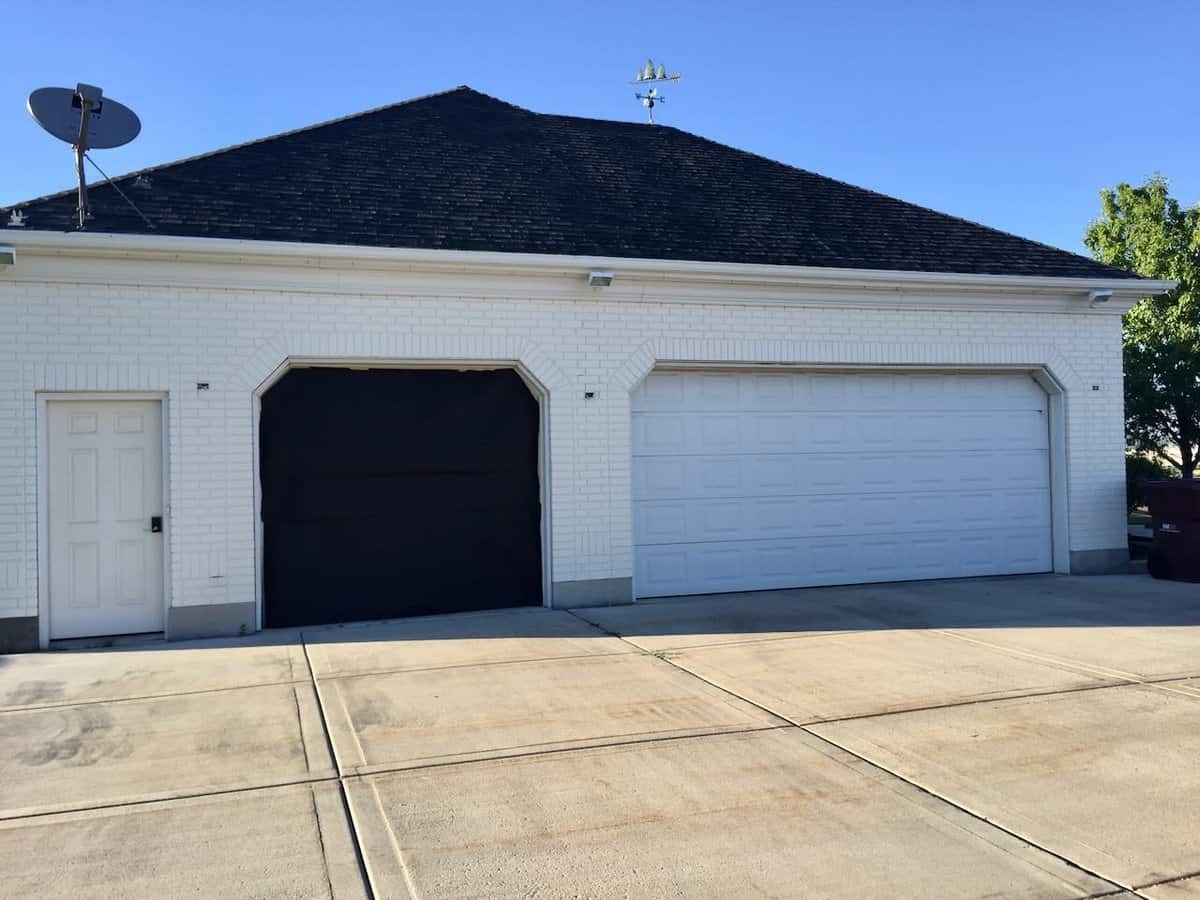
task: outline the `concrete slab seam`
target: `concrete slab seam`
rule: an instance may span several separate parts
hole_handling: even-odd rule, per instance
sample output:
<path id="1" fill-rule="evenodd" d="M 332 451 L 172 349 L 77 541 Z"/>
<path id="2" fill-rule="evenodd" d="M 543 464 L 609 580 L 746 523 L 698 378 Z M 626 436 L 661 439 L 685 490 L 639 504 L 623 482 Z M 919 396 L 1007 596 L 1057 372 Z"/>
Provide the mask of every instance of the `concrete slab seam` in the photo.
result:
<path id="1" fill-rule="evenodd" d="M 381 766 L 362 773 L 319 775 L 258 784 L 249 784 L 173 792 L 169 791 L 147 796 L 120 799 L 83 806 L 66 805 L 49 809 L 11 814 L 0 812 L 0 823 L 14 822 L 127 807 L 140 806 L 274 790 L 305 785 L 366 782 L 377 776 L 413 774 L 437 769 L 487 764 L 562 754 L 581 753 L 618 747 L 625 748 L 650 744 L 678 742 L 797 728 L 791 721 L 779 724 L 755 726 L 740 729 L 708 731 L 693 734 L 646 738 L 636 740 L 563 747 L 475 759 L 464 759 L 410 766 Z"/>
<path id="2" fill-rule="evenodd" d="M 598 738 L 593 742 L 561 744 L 530 750 L 504 748 L 490 756 L 443 759 L 439 761 L 408 764 L 365 764 L 341 776 L 347 780 L 358 778 L 368 779 L 374 776 L 423 772 L 453 767 L 529 759 L 560 754 L 578 753 L 608 749 L 626 748 L 654 744 L 742 735 L 795 728 L 794 722 L 783 722 L 755 726 L 702 729 L 694 733 L 684 734 L 679 733 L 632 737 L 625 736 Z"/>
<path id="3" fill-rule="evenodd" d="M 359 829 L 349 802 L 340 762 L 329 730 L 323 696 L 317 683 L 306 643 L 301 635 L 301 642 L 306 663 L 316 699 L 318 711 L 324 737 L 337 775 L 336 779 L 344 812 L 350 827 L 350 835 L 360 872 L 369 900 L 373 900 L 376 896 L 375 888 L 372 883 L 361 844 Z M 328 876 L 328 863 L 326 869 Z"/>
<path id="4" fill-rule="evenodd" d="M 330 870 L 328 853 L 326 847 L 322 822 L 315 793 L 310 787 L 309 797 L 316 830 L 318 843 L 322 857 L 323 865 L 328 891 L 331 898 L 336 896 L 333 886 L 332 877 Z M 300 714 L 298 698 L 296 711 L 298 719 Z M 306 764 L 308 760 L 307 748 L 305 748 Z"/>
<path id="5" fill-rule="evenodd" d="M 416 900 L 419 896 L 411 871 L 400 844 L 399 839 L 387 815 L 376 783 L 372 780 L 369 785 L 375 804 L 377 812 L 381 819 L 388 836 L 407 891 L 411 900 Z"/>
<path id="6" fill-rule="evenodd" d="M 540 657 L 461 663 L 439 666 L 399 667 L 386 667 L 326 674 L 314 674 L 315 681 L 331 681 L 345 679 L 352 679 L 367 676 L 417 673 L 443 671 L 467 668 L 483 668 L 535 663 L 566 661 L 576 659 L 590 659 L 629 655 L 634 651 L 615 651 L 611 652 L 570 654 L 561 656 Z"/>
<path id="7" fill-rule="evenodd" d="M 1143 683 L 1144 679 L 1134 673 L 1067 660 L 1061 658 L 997 644 L 977 638 L 946 630 L 936 630 L 937 633 L 991 649 L 1004 654 L 1031 659 L 1041 663 L 1093 675 L 1099 675 L 1111 678 L 1118 678 L 1131 683 Z"/>
<path id="8" fill-rule="evenodd" d="M 121 697 L 99 698 L 85 700 L 67 701 L 27 706 L 0 707 L 0 715 L 12 713 L 27 712 L 105 704 L 111 704 L 191 696 L 272 687 L 292 686 L 313 683 L 308 679 L 301 679 L 265 682 L 252 684 L 240 684 L 229 686 Z"/>
<path id="9" fill-rule="evenodd" d="M 816 639 L 857 633 L 850 630 L 839 630 L 835 631 L 817 631 L 802 633 L 795 633 L 764 637 L 727 640 L 716 640 L 701 644 L 676 646 L 659 650 L 650 650 L 637 643 L 635 638 L 621 638 L 631 645 L 649 653 L 671 653 L 750 645 L 765 643 L 782 642 L 792 640 Z"/>
<path id="10" fill-rule="evenodd" d="M 1191 879 L 1200 877 L 1200 869 L 1197 870 L 1163 879 L 1141 884 L 1132 889 L 1136 892 L 1150 888 L 1185 881 Z"/>
<path id="11" fill-rule="evenodd" d="M 880 712 L 858 714 L 836 717 L 799 721 L 785 716 L 790 723 L 800 728 L 828 725 L 900 715 L 958 708 L 1063 695 L 1138 686 L 1131 682 L 1119 682 L 1058 688 L 994 697 L 981 697 L 920 706 L 914 706 Z"/>
<path id="12" fill-rule="evenodd" d="M 147 796 L 121 799 L 81 806 L 66 805 L 48 809 L 41 809 L 13 814 L 0 811 L 0 822 L 11 822 L 128 807 L 167 803 L 178 801 L 242 794 L 297 786 L 336 782 L 339 778 L 335 775 L 291 779 L 265 783 L 201 789 L 193 791 L 163 792 Z"/>
<path id="13" fill-rule="evenodd" d="M 1122 890 L 1136 892 L 1132 886 L 1122 884 L 1118 881 L 1095 872 L 1060 854 L 1050 850 L 1022 835 L 1006 828 L 934 791 L 929 789 L 846 747 L 762 705 L 680 666 L 664 656 L 656 656 L 662 661 L 711 686 L 754 706 L 771 715 L 785 721 L 816 739 L 838 749 L 920 792 L 953 808 L 968 816 L 1056 859 L 1068 866 L 1113 886 L 1118 894 Z M 626 640 L 622 635 L 608 631 L 614 636 Z M 1098 689 L 1115 685 L 1101 685 L 1091 689 Z M 975 703 L 995 702 L 984 700 Z"/>
<path id="14" fill-rule="evenodd" d="M 826 736 L 813 731 L 804 726 L 801 730 L 845 752 L 850 754 L 908 784 L 915 789 L 948 805 L 1048 855 L 1058 859 L 1065 864 L 1094 878 L 1112 885 L 1116 888 L 1112 893 L 1133 892 L 1136 896 L 1143 897 L 1132 885 L 1124 884 L 1119 880 L 1101 874 L 1056 851 L 1050 849 L 970 808 L 965 806 L 934 790 L 910 779 Z"/>
<path id="15" fill-rule="evenodd" d="M 304 757 L 306 772 L 312 773 L 311 757 L 308 748 L 308 743 L 305 739 L 304 728 L 304 724 L 298 691 L 293 683 L 293 689 L 292 693 L 294 702 L 294 710 L 296 718 L 297 731 L 300 737 L 300 741 Z"/>

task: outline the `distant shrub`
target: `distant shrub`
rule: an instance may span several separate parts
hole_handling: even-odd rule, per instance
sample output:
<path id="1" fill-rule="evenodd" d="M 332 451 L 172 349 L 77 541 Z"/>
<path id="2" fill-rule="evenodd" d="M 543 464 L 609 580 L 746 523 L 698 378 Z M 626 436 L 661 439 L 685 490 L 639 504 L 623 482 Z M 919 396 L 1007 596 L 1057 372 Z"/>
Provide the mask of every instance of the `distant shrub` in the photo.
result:
<path id="1" fill-rule="evenodd" d="M 1145 481 L 1178 477 L 1178 472 L 1171 466 L 1151 457 L 1134 453 L 1126 453 L 1126 474 L 1127 506 L 1129 511 L 1147 504 L 1142 486 Z"/>

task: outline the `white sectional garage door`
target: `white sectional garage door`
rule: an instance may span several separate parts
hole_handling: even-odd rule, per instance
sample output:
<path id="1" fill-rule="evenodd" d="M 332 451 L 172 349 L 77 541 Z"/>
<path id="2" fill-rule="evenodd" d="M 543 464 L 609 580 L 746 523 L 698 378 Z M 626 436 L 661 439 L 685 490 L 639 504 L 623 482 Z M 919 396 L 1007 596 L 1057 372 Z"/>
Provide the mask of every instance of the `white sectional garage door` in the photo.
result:
<path id="1" fill-rule="evenodd" d="M 1046 572 L 1052 568 L 1047 395 L 1028 374 L 886 374 L 663 371 L 651 374 L 632 396 L 635 591 L 640 597 L 949 577 Z"/>

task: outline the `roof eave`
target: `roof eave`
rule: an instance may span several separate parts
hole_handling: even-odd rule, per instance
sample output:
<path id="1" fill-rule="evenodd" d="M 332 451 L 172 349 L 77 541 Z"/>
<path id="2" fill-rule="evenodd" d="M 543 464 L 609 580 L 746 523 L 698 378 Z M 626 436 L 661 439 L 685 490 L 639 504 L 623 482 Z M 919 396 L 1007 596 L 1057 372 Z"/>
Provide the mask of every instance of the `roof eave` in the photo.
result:
<path id="1" fill-rule="evenodd" d="M 1110 310 L 1125 309 L 1141 298 L 1166 292 L 1177 286 L 1174 281 L 1113 277 L 1060 277 L 789 266 L 679 260 L 377 247 L 157 235 L 20 230 L 9 228 L 0 233 L 4 243 L 14 246 L 21 256 L 168 261 L 290 267 L 307 269 L 382 270 L 439 273 L 560 277 L 585 275 L 595 269 L 612 270 L 620 280 L 685 284 L 719 284 L 785 288 L 796 287 L 907 293 L 977 292 L 1086 298 L 1093 291 L 1111 292 Z"/>

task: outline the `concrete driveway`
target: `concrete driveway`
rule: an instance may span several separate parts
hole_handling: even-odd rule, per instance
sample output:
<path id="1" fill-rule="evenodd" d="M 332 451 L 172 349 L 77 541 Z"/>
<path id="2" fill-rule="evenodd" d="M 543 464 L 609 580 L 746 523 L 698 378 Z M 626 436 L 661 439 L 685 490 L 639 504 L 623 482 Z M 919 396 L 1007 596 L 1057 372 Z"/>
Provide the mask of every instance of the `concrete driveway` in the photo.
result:
<path id="1" fill-rule="evenodd" d="M 14 897 L 438 897 L 889 896 L 968 897 L 1200 896 L 1200 587 L 1133 576 L 1079 579 L 1047 576 L 744 594 L 562 612 L 525 609 L 284 632 L 239 639 L 0 657 L 0 893 Z"/>

